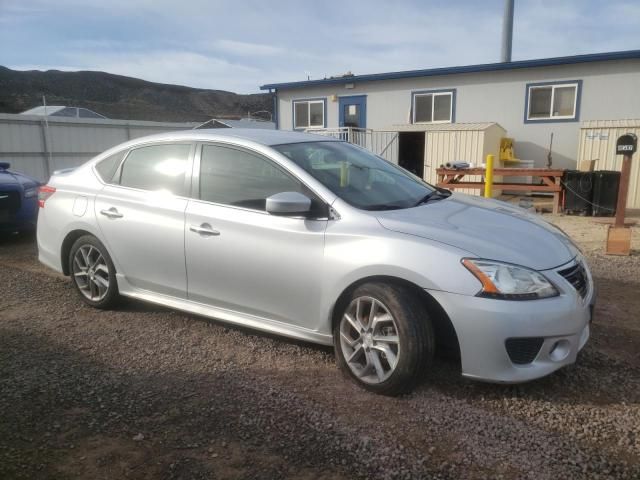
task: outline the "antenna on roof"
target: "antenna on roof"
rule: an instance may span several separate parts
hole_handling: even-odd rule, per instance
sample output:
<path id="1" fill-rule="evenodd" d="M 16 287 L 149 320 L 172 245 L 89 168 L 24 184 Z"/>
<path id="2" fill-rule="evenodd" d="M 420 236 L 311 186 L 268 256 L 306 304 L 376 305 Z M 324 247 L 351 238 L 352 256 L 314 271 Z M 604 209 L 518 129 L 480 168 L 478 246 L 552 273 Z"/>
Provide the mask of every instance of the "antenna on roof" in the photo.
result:
<path id="1" fill-rule="evenodd" d="M 42 97 L 44 112 L 45 135 L 46 141 L 45 147 L 47 151 L 48 157 L 47 169 L 50 170 L 50 166 L 52 165 L 51 140 L 49 129 L 47 110 L 46 98 L 44 94 L 43 93 Z M 52 173 L 49 170 L 47 173 L 48 174 Z"/>

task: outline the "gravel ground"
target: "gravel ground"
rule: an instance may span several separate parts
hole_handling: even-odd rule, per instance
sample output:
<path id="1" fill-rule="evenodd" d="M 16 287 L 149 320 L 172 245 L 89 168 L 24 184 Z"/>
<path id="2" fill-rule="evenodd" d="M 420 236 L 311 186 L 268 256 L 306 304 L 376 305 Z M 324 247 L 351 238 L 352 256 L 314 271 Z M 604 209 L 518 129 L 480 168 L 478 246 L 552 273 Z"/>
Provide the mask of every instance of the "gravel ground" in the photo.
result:
<path id="1" fill-rule="evenodd" d="M 317 479 L 388 478 L 507 479 L 640 478 L 640 245 L 636 228 L 633 257 L 609 257 L 601 254 L 606 227 L 585 218 L 548 216 L 583 245 L 601 290 L 590 342 L 581 354 L 578 363 L 543 379 L 520 386 L 498 386 L 462 380 L 457 363 L 440 359 L 414 394 L 394 399 L 368 394 L 345 380 L 337 370 L 330 349 L 289 341 L 231 327 L 213 321 L 131 301 L 114 311 L 100 312 L 84 306 L 66 279 L 38 265 L 33 237 L 10 237 L 0 240 L 0 269 L 3 289 L 0 298 L 0 479 L 68 478 L 114 479 L 131 478 L 202 479 L 231 478 L 288 478 Z"/>

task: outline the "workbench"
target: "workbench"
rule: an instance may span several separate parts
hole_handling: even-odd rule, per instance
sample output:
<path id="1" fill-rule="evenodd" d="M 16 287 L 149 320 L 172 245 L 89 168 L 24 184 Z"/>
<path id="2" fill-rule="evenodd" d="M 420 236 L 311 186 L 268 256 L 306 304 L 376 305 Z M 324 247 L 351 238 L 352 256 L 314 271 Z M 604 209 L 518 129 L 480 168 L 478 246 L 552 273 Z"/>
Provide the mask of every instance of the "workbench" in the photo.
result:
<path id="1" fill-rule="evenodd" d="M 502 181 L 493 183 L 494 188 L 502 190 L 519 191 L 537 193 L 541 192 L 548 193 L 553 193 L 554 202 L 553 213 L 556 214 L 560 212 L 562 187 L 561 180 L 565 170 L 561 169 L 537 168 L 493 168 L 493 177 L 502 177 Z M 463 188 L 484 190 L 484 176 L 486 172 L 485 168 L 474 168 L 460 169 L 438 168 L 436 171 L 438 179 L 437 187 L 450 189 Z M 509 177 L 537 177 L 542 180 L 543 184 L 511 183 L 505 180 Z M 465 175 L 482 176 L 482 181 L 464 181 Z"/>

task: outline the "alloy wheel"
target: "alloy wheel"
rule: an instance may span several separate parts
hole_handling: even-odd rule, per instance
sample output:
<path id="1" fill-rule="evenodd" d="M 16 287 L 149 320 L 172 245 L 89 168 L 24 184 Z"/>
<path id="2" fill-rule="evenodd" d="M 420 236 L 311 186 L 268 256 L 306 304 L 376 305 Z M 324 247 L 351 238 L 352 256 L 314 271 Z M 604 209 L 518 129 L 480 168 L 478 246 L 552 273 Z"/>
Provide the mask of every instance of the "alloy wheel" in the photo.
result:
<path id="1" fill-rule="evenodd" d="M 344 358 L 351 371 L 365 383 L 374 384 L 382 383 L 389 378 L 396 368 L 400 354 L 400 344 L 398 328 L 395 321 L 388 308 L 378 300 L 372 297 L 364 296 L 353 299 L 345 311 L 340 324 L 340 343 Z"/>
<path id="2" fill-rule="evenodd" d="M 99 302 L 106 296 L 109 290 L 109 268 L 103 255 L 97 248 L 92 245 L 83 245 L 76 250 L 73 261 L 73 274 L 79 290 L 86 298 L 94 302 Z"/>

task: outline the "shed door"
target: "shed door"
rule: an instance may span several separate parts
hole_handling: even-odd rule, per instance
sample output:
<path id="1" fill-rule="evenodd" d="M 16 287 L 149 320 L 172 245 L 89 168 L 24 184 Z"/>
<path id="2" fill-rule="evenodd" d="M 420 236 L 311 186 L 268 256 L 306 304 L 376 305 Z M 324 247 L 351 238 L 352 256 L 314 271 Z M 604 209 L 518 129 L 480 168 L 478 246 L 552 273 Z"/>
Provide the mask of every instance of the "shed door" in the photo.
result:
<path id="1" fill-rule="evenodd" d="M 357 96 L 339 97 L 339 123 L 340 127 L 366 128 L 366 95 Z"/>
<path id="2" fill-rule="evenodd" d="M 420 132 L 400 132 L 398 136 L 398 164 L 402 167 L 419 177 L 424 179 L 425 147 L 425 131 Z"/>

